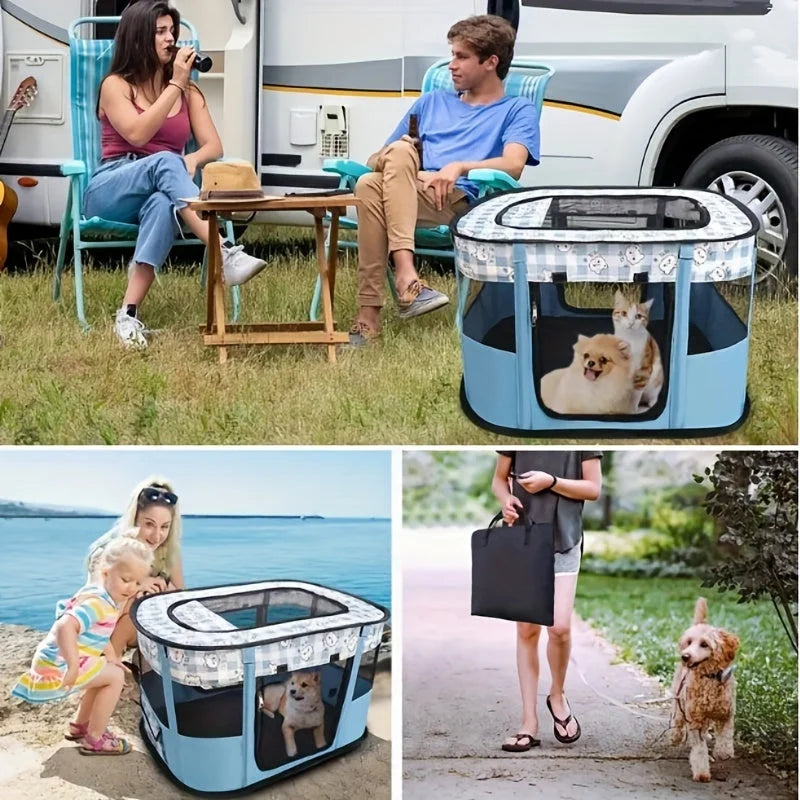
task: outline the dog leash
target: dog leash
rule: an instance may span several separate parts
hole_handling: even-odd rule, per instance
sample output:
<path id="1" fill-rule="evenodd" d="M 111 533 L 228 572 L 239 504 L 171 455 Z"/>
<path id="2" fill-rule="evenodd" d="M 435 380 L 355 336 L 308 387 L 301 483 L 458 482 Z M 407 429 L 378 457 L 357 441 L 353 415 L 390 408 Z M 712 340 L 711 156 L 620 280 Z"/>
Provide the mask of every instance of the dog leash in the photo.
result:
<path id="1" fill-rule="evenodd" d="M 593 692 L 599 697 L 609 703 L 616 706 L 633 715 L 663 723 L 668 720 L 630 708 L 625 704 L 597 690 L 586 678 L 583 672 L 572 654 L 569 659 L 583 683 Z M 658 702 L 671 702 L 674 698 L 667 696 Z"/>

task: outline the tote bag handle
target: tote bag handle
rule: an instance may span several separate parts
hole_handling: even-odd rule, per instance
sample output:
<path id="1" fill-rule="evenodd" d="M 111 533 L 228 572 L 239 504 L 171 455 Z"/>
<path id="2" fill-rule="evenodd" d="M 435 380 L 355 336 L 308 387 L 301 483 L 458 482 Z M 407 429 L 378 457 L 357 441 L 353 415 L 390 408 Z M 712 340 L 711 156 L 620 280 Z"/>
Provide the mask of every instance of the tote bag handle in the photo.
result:
<path id="1" fill-rule="evenodd" d="M 530 540 L 530 533 L 535 524 L 533 521 L 528 518 L 524 510 L 520 508 L 520 519 L 525 528 L 524 541 L 524 545 L 528 547 Z M 502 511 L 499 511 L 492 519 L 488 527 L 484 532 L 484 535 L 482 545 L 486 546 L 488 542 L 490 531 L 496 527 L 498 522 L 502 521 Z"/>
<path id="2" fill-rule="evenodd" d="M 529 543 L 531 530 L 537 523 L 529 518 L 524 509 L 520 507 L 519 512 L 520 519 L 525 528 L 525 534 L 524 543 L 526 547 Z M 487 546 L 488 542 L 489 532 L 497 526 L 498 522 L 502 522 L 502 509 L 493 517 L 488 527 L 485 531 L 483 546 Z M 556 502 L 554 512 L 554 524 L 557 519 L 558 511 L 559 496 L 556 492 Z"/>

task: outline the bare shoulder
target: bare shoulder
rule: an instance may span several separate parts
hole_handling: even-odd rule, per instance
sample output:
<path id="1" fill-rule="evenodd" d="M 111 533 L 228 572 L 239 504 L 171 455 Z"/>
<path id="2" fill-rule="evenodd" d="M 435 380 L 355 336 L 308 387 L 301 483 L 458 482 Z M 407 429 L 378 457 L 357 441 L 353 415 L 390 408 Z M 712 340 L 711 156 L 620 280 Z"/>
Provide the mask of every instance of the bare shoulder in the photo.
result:
<path id="1" fill-rule="evenodd" d="M 202 108 L 206 107 L 206 100 L 200 88 L 194 81 L 190 81 L 186 95 L 190 108 Z"/>
<path id="2" fill-rule="evenodd" d="M 133 94 L 133 88 L 125 79 L 118 75 L 108 75 L 103 81 L 100 88 L 100 97 L 101 105 L 106 101 L 114 102 L 122 98 L 131 102 Z"/>

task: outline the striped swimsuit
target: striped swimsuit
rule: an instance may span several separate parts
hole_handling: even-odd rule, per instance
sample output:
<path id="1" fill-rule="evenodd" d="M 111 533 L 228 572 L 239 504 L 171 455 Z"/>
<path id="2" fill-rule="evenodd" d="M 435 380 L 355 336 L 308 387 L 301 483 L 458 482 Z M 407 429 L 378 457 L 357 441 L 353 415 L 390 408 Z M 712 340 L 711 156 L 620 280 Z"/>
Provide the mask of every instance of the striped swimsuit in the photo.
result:
<path id="1" fill-rule="evenodd" d="M 90 584 L 82 588 L 72 599 L 59 601 L 56 610 L 56 621 L 64 614 L 72 616 L 79 624 L 78 639 L 79 675 L 72 689 L 66 691 L 60 688 L 68 667 L 59 649 L 53 628 L 37 648 L 29 671 L 20 677 L 10 694 L 32 703 L 37 703 L 60 700 L 67 696 L 83 689 L 102 669 L 106 662 L 103 652 L 109 641 L 120 613 L 115 603 L 103 587 L 96 584 Z"/>

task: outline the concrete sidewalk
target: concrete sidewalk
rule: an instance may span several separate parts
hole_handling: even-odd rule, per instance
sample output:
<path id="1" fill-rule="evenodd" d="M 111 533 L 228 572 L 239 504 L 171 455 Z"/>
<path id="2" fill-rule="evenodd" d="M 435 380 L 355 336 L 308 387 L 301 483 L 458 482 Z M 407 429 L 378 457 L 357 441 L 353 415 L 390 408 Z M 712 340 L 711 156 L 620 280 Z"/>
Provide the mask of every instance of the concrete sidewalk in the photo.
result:
<path id="1" fill-rule="evenodd" d="M 573 746 L 560 745 L 552 735 L 553 723 L 545 705 L 550 679 L 542 638 L 539 715 L 541 746 L 523 754 L 504 753 L 499 747 L 505 737 L 517 731 L 520 720 L 520 701 L 515 662 L 514 623 L 470 616 L 470 573 L 464 565 L 463 538 L 456 534 L 447 548 L 415 533 L 404 542 L 403 623 L 403 658 L 404 800 L 467 800 L 530 797 L 558 800 L 610 800 L 620 798 L 735 798 L 739 800 L 783 800 L 797 795 L 785 784 L 752 762 L 740 759 L 712 764 L 712 784 L 698 784 L 691 781 L 687 748 L 671 748 L 667 742 L 669 704 L 656 702 L 664 693 L 657 683 L 630 665 L 616 663 L 613 649 L 576 617 L 573 638 L 573 661 L 568 672 L 566 693 L 584 734 Z"/>

